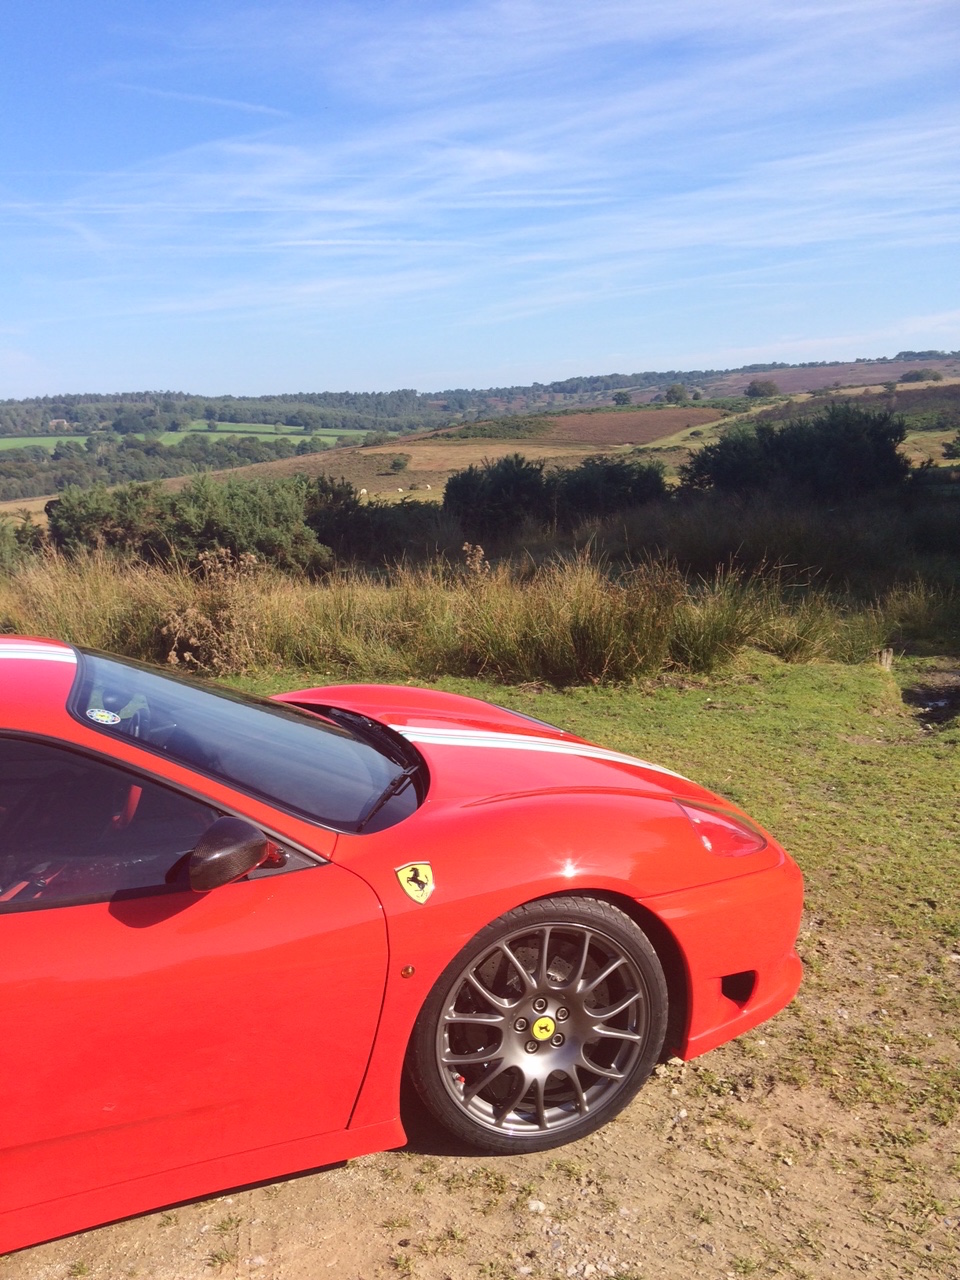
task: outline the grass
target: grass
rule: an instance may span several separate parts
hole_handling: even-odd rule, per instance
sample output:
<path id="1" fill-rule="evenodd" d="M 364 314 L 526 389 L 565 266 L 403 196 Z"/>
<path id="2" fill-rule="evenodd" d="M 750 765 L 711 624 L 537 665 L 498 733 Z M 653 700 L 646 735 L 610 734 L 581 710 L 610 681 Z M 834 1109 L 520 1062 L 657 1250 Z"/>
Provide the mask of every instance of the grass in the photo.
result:
<path id="1" fill-rule="evenodd" d="M 366 430 L 352 429 L 319 428 L 306 431 L 296 427 L 284 427 L 276 431 L 273 426 L 263 424 L 227 423 L 217 423 L 215 431 L 211 431 L 205 421 L 191 423 L 179 432 L 166 432 L 160 437 L 163 444 L 173 444 L 192 433 L 212 436 L 226 436 L 233 437 L 254 436 L 261 439 L 274 439 L 285 437 L 295 441 L 309 438 L 314 435 L 331 443 L 341 436 L 356 440 L 361 439 L 367 434 Z"/>
<path id="2" fill-rule="evenodd" d="M 240 567 L 226 557 L 212 557 L 203 575 L 180 568 L 164 570 L 93 554 L 72 560 L 55 555 L 32 557 L 0 579 L 0 631 L 55 636 L 76 643 L 220 675 L 276 665 L 353 678 L 432 679 L 447 675 L 484 677 L 503 683 L 538 681 L 557 686 L 619 683 L 669 670 L 702 673 L 721 669 L 748 651 L 759 650 L 791 662 L 868 660 L 894 636 L 916 629 L 933 638 L 957 627 L 960 604 L 956 593 L 913 583 L 871 604 L 853 605 L 823 590 L 800 589 L 775 574 L 728 571 L 691 583 L 666 561 L 652 561 L 615 574 L 585 551 L 569 559 L 491 568 L 476 547 L 465 566 L 438 563 L 424 569 L 400 567 L 388 575 L 343 573 L 313 584 L 246 562 Z"/>
<path id="3" fill-rule="evenodd" d="M 220 1270 L 227 1265 L 231 1265 L 237 1261 L 237 1251 L 221 1247 L 214 1250 L 206 1256 L 205 1262 L 207 1266 Z"/>
<path id="4" fill-rule="evenodd" d="M 24 448 L 30 446 L 39 446 L 51 453 L 57 445 L 72 441 L 83 444 L 85 437 L 72 435 L 61 437 L 45 434 L 40 436 L 0 436 L 0 451 Z"/>

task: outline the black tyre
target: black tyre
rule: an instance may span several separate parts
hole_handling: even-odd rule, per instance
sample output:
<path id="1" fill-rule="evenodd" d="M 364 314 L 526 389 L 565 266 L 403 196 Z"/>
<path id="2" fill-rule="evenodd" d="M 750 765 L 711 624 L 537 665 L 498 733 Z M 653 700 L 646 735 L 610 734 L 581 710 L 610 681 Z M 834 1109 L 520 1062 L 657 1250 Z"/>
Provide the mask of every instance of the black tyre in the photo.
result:
<path id="1" fill-rule="evenodd" d="M 544 1150 L 578 1139 L 606 1123 L 629 1103 L 652 1070 L 662 1045 L 667 1021 L 667 987 L 657 954 L 639 927 L 621 909 L 598 899 L 563 896 L 522 905 L 489 925 L 455 957 L 439 979 L 418 1017 L 407 1060 L 412 1081 L 425 1106 L 448 1131 L 469 1145 L 489 1153 L 517 1153 Z"/>

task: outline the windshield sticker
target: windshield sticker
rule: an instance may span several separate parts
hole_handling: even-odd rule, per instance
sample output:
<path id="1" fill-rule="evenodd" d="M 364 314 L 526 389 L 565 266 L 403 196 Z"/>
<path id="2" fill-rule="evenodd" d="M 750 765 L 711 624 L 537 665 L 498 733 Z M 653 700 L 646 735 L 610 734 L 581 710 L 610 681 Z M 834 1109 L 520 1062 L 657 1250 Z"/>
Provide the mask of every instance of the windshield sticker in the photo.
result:
<path id="1" fill-rule="evenodd" d="M 116 713 L 100 708 L 89 708 L 86 713 L 87 717 L 99 724 L 112 726 L 120 723 L 121 717 Z"/>
<path id="2" fill-rule="evenodd" d="M 435 888 L 433 873 L 430 863 L 421 862 L 409 864 L 397 869 L 395 873 L 401 886 L 410 898 L 421 905 L 425 903 Z"/>

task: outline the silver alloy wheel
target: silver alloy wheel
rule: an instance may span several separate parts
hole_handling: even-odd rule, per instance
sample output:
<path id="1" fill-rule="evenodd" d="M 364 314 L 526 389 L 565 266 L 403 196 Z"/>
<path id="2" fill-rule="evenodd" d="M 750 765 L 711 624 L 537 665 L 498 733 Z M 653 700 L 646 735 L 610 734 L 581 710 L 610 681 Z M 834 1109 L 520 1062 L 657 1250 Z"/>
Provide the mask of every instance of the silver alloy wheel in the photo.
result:
<path id="1" fill-rule="evenodd" d="M 446 1093 L 460 1113 L 485 1130 L 513 1138 L 545 1135 L 574 1126 L 579 1129 L 632 1082 L 640 1059 L 649 1055 L 652 992 L 633 948 L 598 924 L 555 919 L 533 925 L 528 923 L 505 933 L 480 953 L 475 953 L 450 984 L 436 1025 L 435 1062 Z"/>

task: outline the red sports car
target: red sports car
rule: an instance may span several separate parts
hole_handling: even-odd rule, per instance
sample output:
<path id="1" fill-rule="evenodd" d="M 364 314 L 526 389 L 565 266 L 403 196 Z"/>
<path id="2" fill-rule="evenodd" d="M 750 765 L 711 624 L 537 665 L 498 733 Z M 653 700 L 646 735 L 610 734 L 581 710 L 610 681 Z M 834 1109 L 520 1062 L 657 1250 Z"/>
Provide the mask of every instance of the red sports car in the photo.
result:
<path id="1" fill-rule="evenodd" d="M 467 697 L 406 687 L 348 686 L 307 689 L 267 702 L 56 642 L 0 636 L 0 1169 L 0 1250 L 10 1250 L 161 1205 L 403 1144 L 399 1094 L 404 1070 L 435 1120 L 467 1145 L 492 1153 L 537 1151 L 581 1137 L 620 1112 L 664 1053 L 692 1058 L 758 1024 L 792 999 L 802 972 L 794 947 L 803 894 L 800 873 L 780 846 L 732 804 L 666 769 L 589 743 L 552 726 Z"/>

